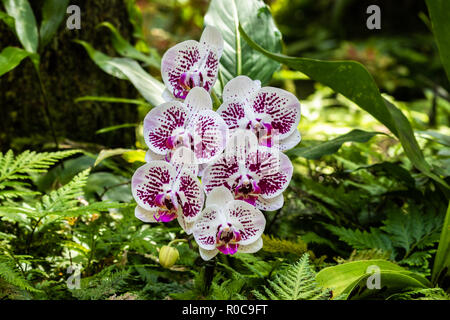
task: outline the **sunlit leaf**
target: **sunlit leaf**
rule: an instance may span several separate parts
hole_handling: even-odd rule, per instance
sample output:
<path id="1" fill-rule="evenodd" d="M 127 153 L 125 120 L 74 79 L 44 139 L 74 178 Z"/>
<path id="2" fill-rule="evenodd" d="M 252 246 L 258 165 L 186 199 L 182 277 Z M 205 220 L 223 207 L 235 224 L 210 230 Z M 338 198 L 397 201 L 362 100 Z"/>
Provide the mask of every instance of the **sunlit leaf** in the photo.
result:
<path id="1" fill-rule="evenodd" d="M 42 20 L 39 32 L 40 42 L 41 48 L 45 47 L 53 37 L 56 33 L 61 23 L 65 17 L 66 11 L 70 0 L 45 0 L 44 4 L 42 8 Z"/>

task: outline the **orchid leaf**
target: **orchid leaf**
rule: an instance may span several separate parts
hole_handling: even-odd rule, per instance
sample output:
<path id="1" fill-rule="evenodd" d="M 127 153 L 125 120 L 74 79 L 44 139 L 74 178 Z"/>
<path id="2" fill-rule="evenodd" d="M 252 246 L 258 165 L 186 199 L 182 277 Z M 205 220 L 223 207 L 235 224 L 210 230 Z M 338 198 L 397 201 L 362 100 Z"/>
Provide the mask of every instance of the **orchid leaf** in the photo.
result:
<path id="1" fill-rule="evenodd" d="M 42 21 L 39 32 L 40 40 L 40 44 L 41 48 L 45 47 L 50 41 L 57 32 L 59 27 L 65 16 L 66 11 L 70 0 L 45 0 L 42 10 Z"/>
<path id="2" fill-rule="evenodd" d="M 12 47 L 6 47 L 0 54 L 0 76 L 10 71 L 19 65 L 23 59 L 33 54 L 20 48 Z"/>

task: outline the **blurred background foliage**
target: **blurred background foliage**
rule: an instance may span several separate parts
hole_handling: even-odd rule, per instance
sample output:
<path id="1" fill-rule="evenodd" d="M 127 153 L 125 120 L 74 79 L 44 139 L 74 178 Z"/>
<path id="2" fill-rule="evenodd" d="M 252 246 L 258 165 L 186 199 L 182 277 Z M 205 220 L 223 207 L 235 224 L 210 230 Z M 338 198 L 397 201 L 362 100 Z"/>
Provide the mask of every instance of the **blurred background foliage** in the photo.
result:
<path id="1" fill-rule="evenodd" d="M 23 220 L 20 216 L 4 215 L 0 227 L 0 241 L 4 242 L 6 263 L 21 265 L 16 275 L 28 283 L 0 281 L 0 298 L 129 299 L 224 299 L 255 298 L 254 288 L 259 288 L 276 274 L 284 274 L 283 263 L 295 263 L 305 252 L 316 269 L 352 261 L 375 259 L 388 260 L 430 279 L 448 200 L 439 186 L 413 167 L 399 143 L 383 125 L 343 96 L 297 72 L 283 67 L 275 73 L 270 85 L 284 88 L 296 94 L 302 104 L 302 117 L 299 128 L 303 138 L 300 147 L 309 147 L 356 129 L 383 132 L 364 143 L 346 143 L 337 152 L 314 159 L 294 157 L 294 178 L 285 195 L 285 206 L 276 212 L 266 213 L 267 223 L 264 249 L 254 255 L 219 256 L 217 263 L 203 263 L 192 242 L 177 244 L 181 257 L 171 269 L 163 269 L 158 262 L 158 248 L 174 239 L 186 237 L 177 227 L 144 225 L 134 217 L 132 205 L 108 213 L 107 208 L 87 210 L 82 215 L 51 220 L 36 215 Z M 110 56 L 118 56 L 110 40 L 111 31 L 97 26 L 103 22 L 110 22 L 124 39 L 139 52 L 157 61 L 168 48 L 183 40 L 200 38 L 209 0 L 130 0 L 88 1 L 70 1 L 80 6 L 83 13 L 81 30 L 71 31 L 61 25 L 56 36 L 41 54 L 41 72 L 50 97 L 49 106 L 60 148 L 80 148 L 82 152 L 70 155 L 44 173 L 32 173 L 28 179 L 34 190 L 42 195 L 68 184 L 83 170 L 93 168 L 82 185 L 84 195 L 76 198 L 76 207 L 110 201 L 133 203 L 129 183 L 134 169 L 142 164 L 142 152 L 135 150 L 144 148 L 141 122 L 151 107 L 129 82 L 109 76 L 94 64 L 84 49 L 72 40 L 81 39 Z M 426 159 L 449 183 L 450 169 L 450 85 L 443 69 L 431 30 L 427 7 L 424 1 L 308 0 L 266 0 L 274 19 L 283 36 L 283 53 L 291 56 L 333 60 L 357 60 L 368 69 L 383 94 L 400 108 L 410 121 Z M 0 78 L 0 143 L 3 153 L 12 148 L 17 155 L 27 149 L 42 151 L 55 150 L 47 117 L 42 110 L 42 99 L 30 61 L 23 61 L 22 65 Z M 426 290 L 403 295 L 403 291 L 369 297 L 398 299 L 445 298 L 446 293 Z M 365 25 L 368 5 L 378 3 L 382 9 L 382 30 L 368 30 Z M 78 266 L 82 271 L 82 290 L 68 290 L 65 284 L 68 265 Z M 0 47 L 17 44 L 13 34 L 0 22 Z M 85 96 L 134 99 L 134 103 L 97 99 L 76 99 Z M 159 70 L 149 62 L 142 65 L 155 78 L 160 79 Z M 448 291 L 448 278 L 442 277 L 432 282 Z M 40 200 L 39 196 L 28 194 L 27 203 Z M 367 292 L 359 291 L 353 298 L 366 297 Z M 122 147 L 124 152 L 102 151 Z M 8 199 L 0 199 L 3 206 L 11 205 Z M 32 1 L 33 10 L 39 8 L 39 1 Z M 307 263 L 304 257 L 297 267 Z"/>

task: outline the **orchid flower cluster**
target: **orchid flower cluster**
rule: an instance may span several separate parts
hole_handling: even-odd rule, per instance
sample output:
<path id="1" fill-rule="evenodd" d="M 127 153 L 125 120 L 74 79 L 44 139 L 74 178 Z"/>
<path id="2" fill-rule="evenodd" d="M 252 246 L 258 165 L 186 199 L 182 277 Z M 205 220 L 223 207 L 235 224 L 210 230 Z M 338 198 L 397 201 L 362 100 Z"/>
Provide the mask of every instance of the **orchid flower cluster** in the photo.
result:
<path id="1" fill-rule="evenodd" d="M 301 139 L 298 129 L 301 114 L 299 101 L 293 94 L 281 89 L 270 87 L 261 87 L 260 81 L 251 79 L 246 76 L 239 76 L 231 80 L 224 86 L 222 95 L 223 103 L 215 112 L 210 95 L 218 76 L 219 64 L 224 44 L 220 33 L 216 28 L 207 26 L 204 31 L 199 42 L 190 40 L 177 44 L 165 53 L 162 60 L 162 78 L 166 87 L 163 96 L 166 102 L 152 109 L 144 119 L 144 137 L 149 149 L 146 155 L 146 164 L 136 170 L 132 179 L 132 194 L 137 203 L 135 214 L 137 218 L 145 222 L 169 222 L 176 219 L 185 232 L 193 235 L 199 247 L 201 257 L 207 261 L 219 253 L 232 254 L 238 252 L 254 253 L 263 247 L 261 236 L 265 228 L 266 220 L 261 210 L 273 211 L 282 208 L 284 200 L 283 192 L 287 187 L 293 174 L 293 167 L 289 159 L 283 152 L 297 145 Z"/>

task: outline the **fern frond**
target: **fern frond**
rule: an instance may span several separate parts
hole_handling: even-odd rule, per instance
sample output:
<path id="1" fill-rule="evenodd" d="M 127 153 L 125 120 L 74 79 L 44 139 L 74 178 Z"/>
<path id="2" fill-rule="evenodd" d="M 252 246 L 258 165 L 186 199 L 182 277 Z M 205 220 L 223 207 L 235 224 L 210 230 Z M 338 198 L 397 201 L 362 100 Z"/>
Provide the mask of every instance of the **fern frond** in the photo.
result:
<path id="1" fill-rule="evenodd" d="M 0 152 L 0 183 L 7 180 L 17 179 L 30 172 L 44 172 L 52 165 L 58 161 L 80 152 L 80 150 L 73 150 L 53 152 L 38 153 L 34 151 L 26 151 L 14 158 L 12 150 L 10 150 L 4 155 Z"/>
<path id="2" fill-rule="evenodd" d="M 424 288 L 426 289 L 421 289 L 410 291 L 403 293 L 395 294 L 389 297 L 389 299 L 396 300 L 450 300 L 450 297 L 443 289 L 439 288 Z"/>
<path id="3" fill-rule="evenodd" d="M 266 300 L 327 300 L 331 298 L 331 291 L 320 287 L 316 283 L 315 278 L 315 274 L 309 262 L 309 256 L 306 252 L 300 259 L 299 261 L 289 266 L 280 273 L 275 276 L 274 280 L 268 280 L 269 286 L 263 286 L 264 294 L 254 289 L 252 292 L 257 299 Z"/>
<path id="4" fill-rule="evenodd" d="M 65 210 L 70 209 L 76 206 L 79 200 L 77 199 L 83 195 L 83 189 L 87 182 L 88 177 L 91 169 L 86 169 L 77 175 L 68 183 L 62 187 L 49 193 L 49 194 L 43 196 L 40 203 L 37 204 L 36 208 L 39 212 L 46 213 Z"/>
<path id="5" fill-rule="evenodd" d="M 21 289 L 26 290 L 32 292 L 38 292 L 40 291 L 31 286 L 23 276 L 17 269 L 16 265 L 14 261 L 8 257 L 0 253 L 0 278 L 4 279 L 8 283 Z"/>

